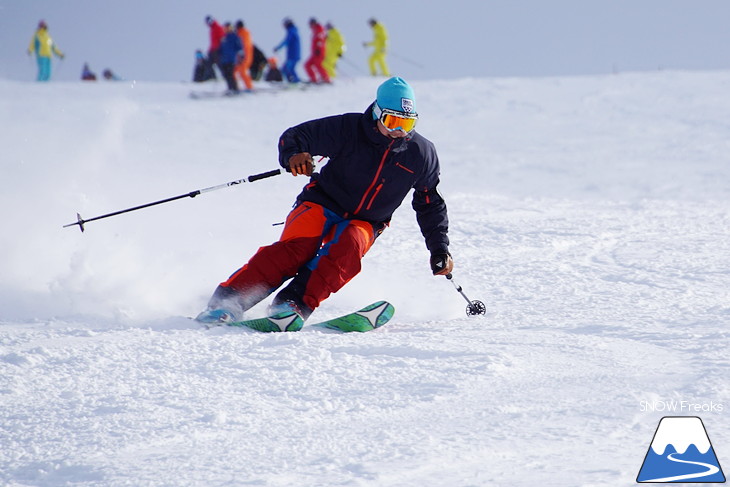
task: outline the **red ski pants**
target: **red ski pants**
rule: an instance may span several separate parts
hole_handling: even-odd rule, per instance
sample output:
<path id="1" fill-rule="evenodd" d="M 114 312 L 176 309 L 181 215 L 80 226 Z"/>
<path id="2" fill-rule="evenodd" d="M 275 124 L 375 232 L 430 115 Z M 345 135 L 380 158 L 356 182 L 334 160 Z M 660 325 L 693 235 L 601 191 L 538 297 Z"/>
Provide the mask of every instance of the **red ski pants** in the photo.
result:
<path id="1" fill-rule="evenodd" d="M 245 304 L 244 308 L 250 308 L 279 287 L 288 279 L 293 278 L 291 282 L 276 298 L 291 299 L 305 307 L 304 311 L 307 316 L 327 297 L 340 289 L 361 271 L 361 260 L 371 247 L 378 234 L 372 224 L 364 221 L 343 218 L 315 203 L 303 202 L 293 209 L 288 216 L 280 240 L 268 246 L 261 247 L 247 263 L 219 286 L 234 291 Z"/>
<path id="2" fill-rule="evenodd" d="M 316 56 L 312 55 L 304 64 L 304 68 L 312 83 L 323 82 L 329 83 L 330 81 L 329 75 L 323 66 L 324 56 L 322 55 Z"/>

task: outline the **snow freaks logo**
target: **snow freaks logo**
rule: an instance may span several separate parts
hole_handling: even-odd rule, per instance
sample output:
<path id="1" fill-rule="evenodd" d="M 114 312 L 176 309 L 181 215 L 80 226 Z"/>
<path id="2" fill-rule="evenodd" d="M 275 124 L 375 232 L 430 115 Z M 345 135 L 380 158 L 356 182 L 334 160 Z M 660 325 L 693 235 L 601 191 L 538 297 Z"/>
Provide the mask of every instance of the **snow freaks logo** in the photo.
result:
<path id="1" fill-rule="evenodd" d="M 697 483 L 724 483 L 726 479 L 709 439 L 702 420 L 698 417 L 683 416 L 685 417 L 668 416 L 661 419 L 648 450 L 637 478 L 637 483 L 672 483 L 676 482 Z"/>

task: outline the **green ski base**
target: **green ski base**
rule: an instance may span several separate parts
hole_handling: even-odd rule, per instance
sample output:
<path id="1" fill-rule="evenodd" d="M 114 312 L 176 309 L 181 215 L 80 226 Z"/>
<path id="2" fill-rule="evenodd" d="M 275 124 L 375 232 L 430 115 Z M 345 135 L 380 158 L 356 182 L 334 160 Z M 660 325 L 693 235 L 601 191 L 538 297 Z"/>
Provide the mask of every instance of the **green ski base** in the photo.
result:
<path id="1" fill-rule="evenodd" d="M 310 326 L 320 328 L 325 328 L 342 332 L 365 332 L 370 331 L 383 325 L 391 319 L 395 311 L 394 306 L 385 301 L 378 301 L 363 308 L 358 311 L 326 321 L 310 325 Z"/>
<path id="2" fill-rule="evenodd" d="M 303 327 L 303 320 L 301 316 L 291 311 L 287 311 L 267 317 L 249 320 L 227 323 L 228 326 L 246 327 L 265 332 L 275 332 L 298 331 Z"/>
<path id="3" fill-rule="evenodd" d="M 365 332 L 370 331 L 383 325 L 391 319 L 395 311 L 393 305 L 385 301 L 377 301 L 355 312 L 328 320 L 310 325 L 315 328 L 324 328 L 341 332 Z M 300 331 L 303 325 L 303 320 L 298 314 L 288 311 L 268 317 L 227 323 L 226 326 L 245 327 L 264 332 L 283 332 Z"/>

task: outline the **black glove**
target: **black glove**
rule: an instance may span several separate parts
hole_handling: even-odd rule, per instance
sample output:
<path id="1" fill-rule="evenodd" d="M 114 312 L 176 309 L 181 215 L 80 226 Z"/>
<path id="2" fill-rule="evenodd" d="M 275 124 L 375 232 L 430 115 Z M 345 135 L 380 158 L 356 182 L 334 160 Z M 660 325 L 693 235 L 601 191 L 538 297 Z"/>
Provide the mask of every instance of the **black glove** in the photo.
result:
<path id="1" fill-rule="evenodd" d="M 450 254 L 448 252 L 444 253 L 440 253 L 432 254 L 430 258 L 430 263 L 431 269 L 434 275 L 446 275 L 450 273 L 453 269 L 454 264 Z"/>

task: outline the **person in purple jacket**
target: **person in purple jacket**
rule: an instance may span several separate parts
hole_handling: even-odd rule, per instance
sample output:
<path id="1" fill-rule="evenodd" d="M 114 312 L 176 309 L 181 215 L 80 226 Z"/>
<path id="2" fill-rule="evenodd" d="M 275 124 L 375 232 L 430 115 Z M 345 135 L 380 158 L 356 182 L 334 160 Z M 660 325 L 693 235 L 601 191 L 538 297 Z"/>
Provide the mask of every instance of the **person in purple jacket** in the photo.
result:
<path id="1" fill-rule="evenodd" d="M 305 122 L 288 129 L 281 135 L 278 148 L 280 165 L 295 176 L 303 175 L 312 177 L 297 198 L 293 209 L 288 216 L 280 240 L 259 250 L 246 264 L 218 286 L 209 301 L 207 310 L 198 315 L 198 320 L 228 322 L 242 320 L 242 314 L 290 280 L 272 301 L 271 312 L 294 311 L 305 320 L 330 294 L 339 290 L 361 270 L 361 260 L 390 222 L 393 213 L 413 189 L 412 206 L 430 254 L 430 264 L 433 275 L 447 275 L 454 267 L 449 251 L 447 205 L 437 190 L 440 168 L 435 146 L 414 130 L 418 118 L 414 93 L 410 85 L 401 78 L 393 77 L 381 84 L 377 91 L 377 99 L 362 113 L 348 113 Z M 318 173 L 314 172 L 314 155 L 330 158 Z"/>

